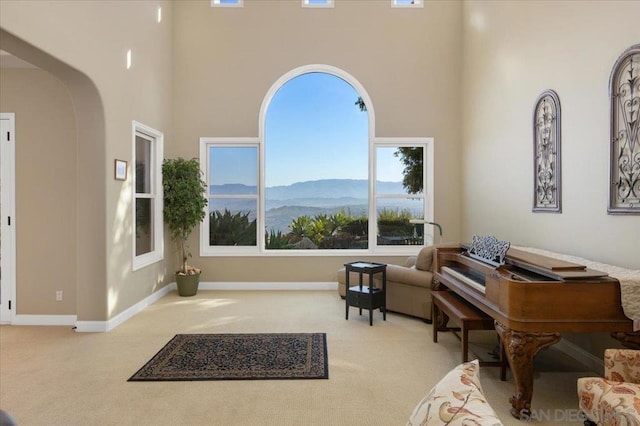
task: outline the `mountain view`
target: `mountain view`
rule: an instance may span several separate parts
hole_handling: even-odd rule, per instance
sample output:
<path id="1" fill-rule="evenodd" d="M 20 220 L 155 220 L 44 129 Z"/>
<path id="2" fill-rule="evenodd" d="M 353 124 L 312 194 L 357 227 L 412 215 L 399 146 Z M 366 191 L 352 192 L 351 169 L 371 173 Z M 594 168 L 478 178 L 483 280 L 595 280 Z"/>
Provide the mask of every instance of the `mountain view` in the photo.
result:
<path id="1" fill-rule="evenodd" d="M 327 179 L 313 181 L 297 182 L 290 185 L 266 187 L 266 229 L 286 233 L 292 220 L 302 215 L 313 216 L 320 214 L 331 215 L 343 210 L 353 216 L 366 215 L 368 208 L 368 182 L 365 178 L 361 180 L 351 179 Z M 211 192 L 216 195 L 235 194 L 256 194 L 257 190 L 255 186 L 248 186 L 239 184 L 211 185 Z M 396 194 L 405 193 L 401 182 L 377 182 L 378 193 Z M 242 204 L 246 205 L 246 201 L 239 200 L 234 203 L 226 203 L 229 208 L 235 210 L 243 210 Z M 397 207 L 401 209 L 406 207 L 403 202 L 399 199 Z"/>

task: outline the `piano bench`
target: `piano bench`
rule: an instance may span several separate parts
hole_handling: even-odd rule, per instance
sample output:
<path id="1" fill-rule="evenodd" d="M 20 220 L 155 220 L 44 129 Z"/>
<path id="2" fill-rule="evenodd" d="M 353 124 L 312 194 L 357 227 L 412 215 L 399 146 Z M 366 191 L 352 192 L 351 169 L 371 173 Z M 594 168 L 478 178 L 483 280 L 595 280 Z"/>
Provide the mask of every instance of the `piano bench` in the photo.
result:
<path id="1" fill-rule="evenodd" d="M 461 331 L 462 355 L 462 362 L 468 362 L 468 332 L 472 330 L 495 330 L 493 318 L 484 313 L 450 291 L 438 291 L 432 290 L 433 334 L 433 342 L 437 344 L 437 335 L 439 331 Z M 506 380 L 506 360 L 501 346 L 499 361 L 480 361 L 480 366 L 497 366 L 501 367 L 501 380 Z M 447 327 L 447 318 L 453 320 L 455 323 L 460 324 L 460 328 L 453 328 Z M 441 313 L 445 315 L 441 318 Z"/>

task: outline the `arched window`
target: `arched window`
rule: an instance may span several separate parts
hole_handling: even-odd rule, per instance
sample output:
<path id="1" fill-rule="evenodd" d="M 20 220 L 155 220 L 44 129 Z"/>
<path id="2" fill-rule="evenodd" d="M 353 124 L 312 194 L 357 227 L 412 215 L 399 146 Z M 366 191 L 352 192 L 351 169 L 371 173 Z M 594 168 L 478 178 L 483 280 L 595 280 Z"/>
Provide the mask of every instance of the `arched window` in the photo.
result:
<path id="1" fill-rule="evenodd" d="M 264 134 L 264 152 L 266 249 L 360 249 L 368 247 L 367 232 L 369 201 L 368 174 L 368 149 L 369 143 L 368 114 L 358 106 L 359 93 L 343 79 L 328 73 L 313 72 L 300 75 L 286 82 L 275 94 L 269 105 L 265 119 Z"/>
<path id="2" fill-rule="evenodd" d="M 608 212 L 612 214 L 640 214 L 640 48 L 640 44 L 633 46 L 623 53 L 614 65 L 610 79 L 611 124 L 610 183 L 610 191 Z"/>
<path id="3" fill-rule="evenodd" d="M 294 254 L 309 253 L 343 253 L 353 251 L 415 252 L 415 246 L 431 241 L 424 236 L 423 224 L 411 221 L 431 219 L 432 205 L 432 179 L 425 179 L 433 171 L 426 161 L 431 159 L 432 141 L 427 138 L 375 138 L 373 105 L 366 91 L 353 77 L 341 70 L 324 65 L 312 65 L 293 70 L 276 81 L 265 97 L 260 114 L 260 134 L 258 138 L 201 138 L 201 162 L 209 190 L 209 216 L 201 230 L 201 255 L 230 255 L 275 252 Z"/>

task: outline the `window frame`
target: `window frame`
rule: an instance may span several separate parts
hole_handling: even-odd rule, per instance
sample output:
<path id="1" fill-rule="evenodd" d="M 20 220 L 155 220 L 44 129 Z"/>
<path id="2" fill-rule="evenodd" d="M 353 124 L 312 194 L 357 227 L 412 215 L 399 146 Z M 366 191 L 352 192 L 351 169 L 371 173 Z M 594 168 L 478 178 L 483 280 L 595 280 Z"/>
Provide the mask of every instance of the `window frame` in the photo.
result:
<path id="1" fill-rule="evenodd" d="M 334 0 L 326 0 L 326 3 L 322 4 L 312 3 L 310 3 L 310 0 L 301 0 L 301 4 L 303 8 L 334 8 L 335 3 Z"/>
<path id="2" fill-rule="evenodd" d="M 402 4 L 397 2 L 397 0 L 390 0 L 391 2 L 391 7 L 394 8 L 423 8 L 424 6 L 424 0 L 414 0 L 414 4 Z"/>
<path id="3" fill-rule="evenodd" d="M 210 3 L 210 7 L 224 7 L 239 8 L 243 7 L 243 1 L 245 0 L 237 0 L 237 3 L 221 3 L 220 0 L 211 0 Z"/>
<path id="4" fill-rule="evenodd" d="M 264 97 L 259 114 L 259 134 L 258 138 L 218 137 L 200 137 L 200 163 L 202 172 L 208 175 L 208 158 L 205 145 L 207 141 L 220 141 L 258 144 L 258 179 L 257 246 L 251 247 L 208 246 L 209 230 L 208 223 L 203 223 L 200 228 L 200 255 L 204 257 L 219 256 L 266 256 L 285 257 L 308 256 L 322 257 L 351 256 L 401 256 L 415 254 L 420 246 L 410 245 L 377 245 L 377 216 L 375 198 L 375 150 L 377 144 L 392 144 L 405 146 L 424 143 L 426 160 L 424 167 L 425 178 L 424 199 L 424 219 L 435 222 L 434 213 L 434 137 L 375 137 L 375 110 L 370 97 L 362 84 L 350 74 L 336 67 L 324 64 L 312 64 L 299 67 L 287 72 L 274 82 Z M 368 156 L 369 206 L 369 243 L 367 249 L 330 249 L 302 250 L 288 249 L 284 250 L 272 249 L 266 250 L 264 238 L 266 213 L 264 194 L 265 174 L 265 124 L 268 108 L 273 98 L 280 88 L 292 79 L 307 73 L 327 73 L 340 78 L 349 83 L 362 98 L 365 103 L 369 117 L 368 152 L 361 154 Z M 435 230 L 430 226 L 425 225 L 424 234 L 424 245 L 428 244 L 429 238 L 434 241 Z M 204 222 L 208 222 L 207 216 Z"/>
<path id="5" fill-rule="evenodd" d="M 206 195 L 206 215 L 200 227 L 200 252 L 202 257 L 211 256 L 222 256 L 255 255 L 260 253 L 260 247 L 264 245 L 263 237 L 260 231 L 262 227 L 262 218 L 260 213 L 263 208 L 264 202 L 261 195 L 263 192 L 262 187 L 263 187 L 260 162 L 261 150 L 261 144 L 259 138 L 243 137 L 200 137 L 200 168 L 203 175 L 207 190 Z M 209 159 L 208 150 L 211 146 L 224 147 L 256 147 L 258 175 L 257 190 L 255 196 L 241 198 L 257 198 L 256 206 L 257 210 L 256 215 L 256 246 L 213 246 L 209 245 L 209 234 L 210 230 L 209 215 L 209 199 L 211 198 L 210 187 Z"/>
<path id="6" fill-rule="evenodd" d="M 369 235 L 377 236 L 378 228 L 378 219 L 377 208 L 379 199 L 391 199 L 395 198 L 402 199 L 422 198 L 423 206 L 423 220 L 433 221 L 433 193 L 434 189 L 433 174 L 433 138 L 425 137 L 382 137 L 374 138 L 371 149 L 371 156 L 370 167 L 374 170 L 370 175 L 370 191 L 373 185 L 370 195 L 369 228 Z M 400 194 L 379 194 L 376 189 L 376 185 L 378 173 L 377 166 L 377 151 L 378 147 L 423 147 L 423 191 L 422 195 Z M 370 246 L 373 242 L 373 251 L 387 253 L 391 248 L 394 253 L 398 251 L 406 251 L 415 252 L 415 246 L 409 246 L 380 245 L 377 238 L 369 239 Z M 434 231 L 425 225 L 423 246 L 435 243 Z"/>
<path id="7" fill-rule="evenodd" d="M 132 158 L 130 175 L 131 179 L 132 219 L 132 272 L 164 260 L 164 232 L 162 175 L 161 171 L 163 155 L 164 136 L 162 132 L 136 121 L 132 121 Z M 152 222 L 153 250 L 140 255 L 136 255 L 136 202 L 137 198 L 152 198 Z M 139 197 L 136 191 L 136 138 L 139 134 L 151 142 L 150 168 L 151 196 Z"/>
<path id="8" fill-rule="evenodd" d="M 264 157 L 264 144 L 259 138 L 217 137 L 200 137 L 200 165 L 207 188 L 207 214 L 200 228 L 200 252 L 202 257 L 217 256 L 342 256 L 357 255 L 396 255 L 415 254 L 417 245 L 378 245 L 377 240 L 377 199 L 382 198 L 422 198 L 423 204 L 424 220 L 433 221 L 434 187 L 433 175 L 434 165 L 434 139 L 430 137 L 397 137 L 371 138 L 369 146 L 369 243 L 367 249 L 351 249 L 283 250 L 265 248 L 264 234 L 265 212 L 263 163 Z M 209 246 L 209 207 L 210 189 L 208 148 L 212 146 L 256 146 L 258 153 L 258 186 L 255 196 L 245 198 L 257 198 L 257 213 L 256 222 L 257 242 L 256 246 Z M 378 173 L 376 153 L 378 147 L 422 147 L 424 156 L 423 169 L 424 191 L 418 196 L 407 194 L 377 194 L 375 187 Z M 424 234 L 424 245 L 434 244 L 435 240 L 435 228 L 425 225 Z"/>

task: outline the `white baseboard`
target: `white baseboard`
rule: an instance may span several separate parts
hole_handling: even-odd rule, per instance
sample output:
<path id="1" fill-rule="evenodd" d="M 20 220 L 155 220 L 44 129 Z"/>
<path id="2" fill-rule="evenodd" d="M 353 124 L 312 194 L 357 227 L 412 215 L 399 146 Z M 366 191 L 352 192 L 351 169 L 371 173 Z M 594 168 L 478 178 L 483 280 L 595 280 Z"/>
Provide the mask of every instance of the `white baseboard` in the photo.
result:
<path id="1" fill-rule="evenodd" d="M 109 331 L 108 326 L 108 321 L 77 321 L 75 331 L 78 332 L 105 332 Z"/>
<path id="2" fill-rule="evenodd" d="M 573 358 L 587 367 L 592 371 L 601 374 L 604 370 L 604 365 L 603 360 L 597 357 L 575 344 L 563 338 L 555 345 L 553 347 L 563 352 Z"/>
<path id="3" fill-rule="evenodd" d="M 175 283 L 171 283 L 107 321 L 78 321 L 76 315 L 16 315 L 12 324 L 17 325 L 50 326 L 61 326 L 65 325 L 74 326 L 77 332 L 109 332 L 164 296 L 177 288 Z M 332 290 L 337 291 L 338 282 L 221 282 L 201 282 L 198 290 L 238 290 L 259 291 L 282 290 L 302 291 L 307 290 Z"/>
<path id="4" fill-rule="evenodd" d="M 175 284 L 171 285 L 168 285 L 155 292 L 141 301 L 125 310 L 108 321 L 76 321 L 76 332 L 107 332 L 115 328 L 127 320 L 131 318 L 144 309 L 155 302 L 175 288 Z"/>
<path id="5" fill-rule="evenodd" d="M 12 325 L 31 326 L 75 326 L 77 321 L 77 315 L 38 315 L 20 314 L 16 314 L 11 323 Z"/>
<path id="6" fill-rule="evenodd" d="M 248 290 L 252 291 L 271 290 L 293 290 L 297 291 L 304 290 L 338 290 L 338 282 L 201 282 L 199 285 L 199 290 Z M 174 290 L 176 287 L 175 283 L 172 283 Z"/>

